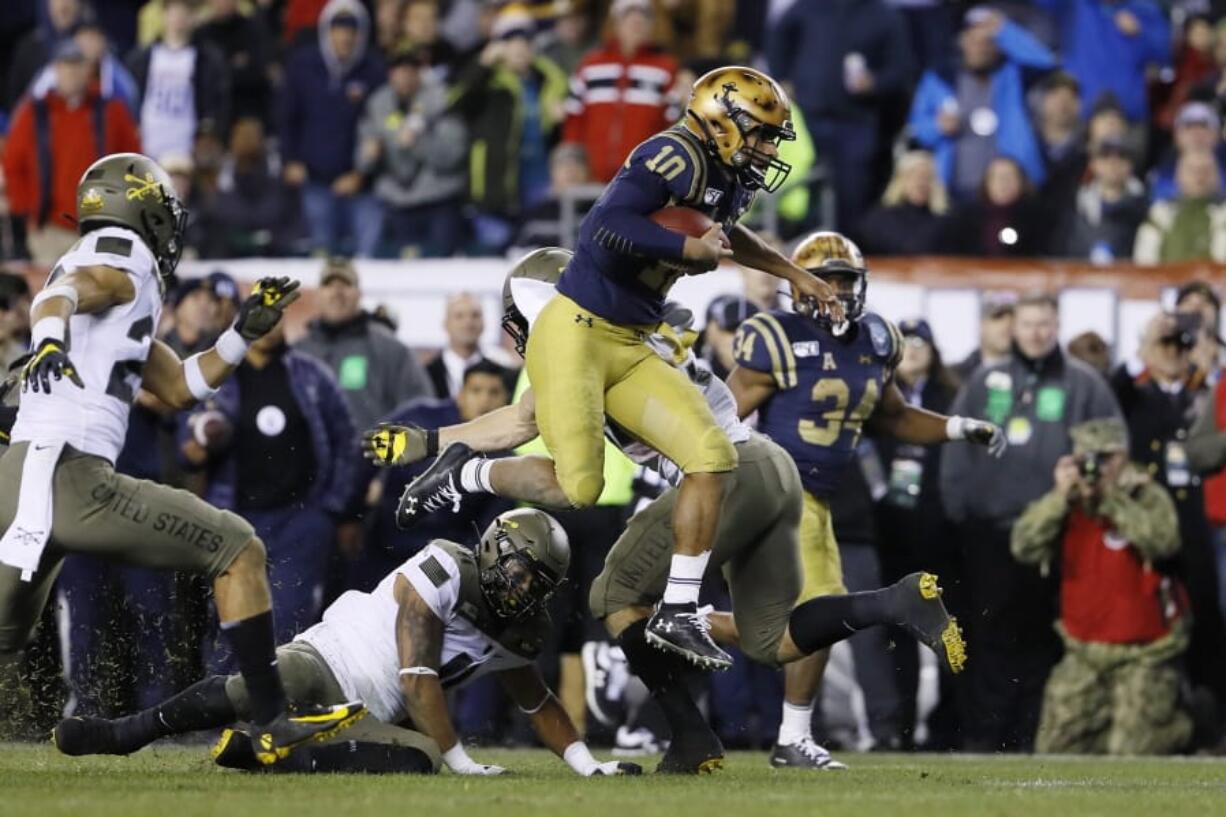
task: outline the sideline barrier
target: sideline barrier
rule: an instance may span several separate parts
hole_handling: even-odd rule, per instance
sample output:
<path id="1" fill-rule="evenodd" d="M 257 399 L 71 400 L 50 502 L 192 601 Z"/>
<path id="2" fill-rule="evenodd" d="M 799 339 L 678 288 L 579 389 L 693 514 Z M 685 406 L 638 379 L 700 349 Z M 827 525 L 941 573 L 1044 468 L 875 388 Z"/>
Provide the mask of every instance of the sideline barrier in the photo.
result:
<path id="1" fill-rule="evenodd" d="M 1226 264 L 1195 262 L 1148 267 L 1125 264 L 1101 266 L 1065 261 L 923 257 L 870 258 L 872 276 L 869 291 L 869 306 L 894 320 L 918 315 L 928 318 L 947 361 L 958 361 L 976 346 L 979 296 L 984 290 L 1045 291 L 1061 294 L 1061 339 L 1065 341 L 1084 331 L 1095 330 L 1115 347 L 1117 357 L 1133 357 L 1141 327 L 1180 284 L 1196 278 L 1207 280 L 1226 293 Z M 422 348 L 441 347 L 445 338 L 442 327 L 443 307 L 449 294 L 469 290 L 481 299 L 486 309 L 486 343 L 502 343 L 497 319 L 501 314 L 501 286 L 511 260 L 492 258 L 357 262 L 366 305 L 387 304 L 399 321 L 399 336 L 409 345 Z M 317 259 L 246 259 L 230 261 L 183 261 L 179 272 L 187 278 L 222 268 L 243 282 L 269 275 L 287 275 L 302 280 L 305 292 L 301 304 L 292 309 L 290 330 L 293 335 L 314 311 L 313 303 L 322 262 Z M 706 305 L 718 294 L 742 291 L 737 269 L 730 265 L 708 274 L 683 278 L 675 285 L 673 296 L 693 309 L 701 323 Z M 40 287 L 45 271 L 28 269 L 33 288 Z"/>

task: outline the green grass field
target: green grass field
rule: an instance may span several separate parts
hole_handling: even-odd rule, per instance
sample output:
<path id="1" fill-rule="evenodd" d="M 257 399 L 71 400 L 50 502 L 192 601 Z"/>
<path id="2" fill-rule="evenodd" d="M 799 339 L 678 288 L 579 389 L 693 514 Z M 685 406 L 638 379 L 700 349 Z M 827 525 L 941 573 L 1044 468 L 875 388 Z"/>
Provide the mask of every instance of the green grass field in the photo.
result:
<path id="1" fill-rule="evenodd" d="M 157 747 L 128 758 L 65 759 L 48 746 L 0 743 L 0 815 L 107 817 L 221 815 L 228 817 L 347 817 L 351 815 L 412 815 L 416 817 L 515 815 L 582 817 L 729 817 L 764 814 L 948 817 L 998 815 L 1034 817 L 1226 815 L 1226 761 L 1191 759 L 1141 760 L 915 755 L 846 755 L 853 770 L 842 773 L 777 772 L 765 765 L 763 754 L 735 753 L 721 773 L 705 778 L 644 777 L 582 780 L 546 752 L 473 750 L 474 758 L 511 767 L 516 775 L 499 778 L 324 776 L 251 776 L 212 768 L 204 748 Z"/>

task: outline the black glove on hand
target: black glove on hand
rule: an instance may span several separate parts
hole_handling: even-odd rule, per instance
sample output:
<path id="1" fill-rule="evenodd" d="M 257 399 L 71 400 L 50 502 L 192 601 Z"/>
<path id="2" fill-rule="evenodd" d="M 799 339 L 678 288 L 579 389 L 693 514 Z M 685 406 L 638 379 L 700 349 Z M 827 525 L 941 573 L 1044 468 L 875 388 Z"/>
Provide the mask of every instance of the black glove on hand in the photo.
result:
<path id="1" fill-rule="evenodd" d="M 361 446 L 364 457 L 381 467 L 391 467 L 411 464 L 438 454 L 438 440 L 437 431 L 424 429 L 415 425 L 403 426 L 381 423 L 375 427 L 364 432 Z"/>
<path id="2" fill-rule="evenodd" d="M 964 427 L 966 440 L 972 443 L 986 447 L 990 455 L 998 458 L 1002 456 L 1007 447 L 1007 441 L 1000 427 L 992 423 L 968 418 Z"/>
<path id="3" fill-rule="evenodd" d="M 245 341 L 252 342 L 272 331 L 281 319 L 286 308 L 299 298 L 301 294 L 298 290 L 301 282 L 285 277 L 265 277 L 256 282 L 251 294 L 241 305 L 234 327 Z"/>
<path id="4" fill-rule="evenodd" d="M 49 337 L 41 341 L 23 370 L 21 376 L 24 391 L 31 389 L 36 392 L 51 393 L 51 379 L 58 381 L 66 376 L 80 388 L 84 388 L 84 384 L 69 357 L 63 342 Z"/>

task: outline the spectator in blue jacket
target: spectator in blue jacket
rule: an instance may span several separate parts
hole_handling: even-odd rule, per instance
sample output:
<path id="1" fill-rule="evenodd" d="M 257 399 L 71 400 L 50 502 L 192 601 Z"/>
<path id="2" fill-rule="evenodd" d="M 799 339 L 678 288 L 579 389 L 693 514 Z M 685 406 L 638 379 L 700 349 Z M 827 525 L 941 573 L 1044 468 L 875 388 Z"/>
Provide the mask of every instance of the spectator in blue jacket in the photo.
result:
<path id="1" fill-rule="evenodd" d="M 1133 124 L 1146 122 L 1149 114 L 1147 96 L 1146 69 L 1150 64 L 1165 65 L 1171 61 L 1171 26 L 1163 12 L 1153 0 L 1036 0 L 1037 4 L 1052 10 L 1060 33 L 1060 51 L 1066 68 L 1080 82 L 1087 111 L 1105 94 L 1113 94 Z"/>
<path id="2" fill-rule="evenodd" d="M 511 508 L 512 504 L 492 494 L 480 495 L 475 503 L 465 502 L 458 514 L 433 514 L 408 531 L 401 530 L 395 525 L 396 507 L 405 487 L 431 464 L 431 459 L 411 466 L 389 469 L 365 468 L 362 483 L 375 481 L 376 487 L 366 495 L 377 500 L 367 514 L 368 546 L 359 560 L 352 565 L 348 588 L 368 591 L 393 569 L 437 537 L 459 542 L 471 537 L 474 526 L 482 531 L 498 513 Z M 506 383 L 506 369 L 491 361 L 483 359 L 465 369 L 461 388 L 453 398 L 419 398 L 402 404 L 383 420 L 389 423 L 435 429 L 470 421 L 509 404 L 511 395 Z"/>
<path id="3" fill-rule="evenodd" d="M 909 124 L 915 140 L 934 153 L 940 175 L 956 200 L 966 201 L 974 198 L 980 189 L 988 163 L 999 154 L 1013 159 L 1022 167 L 1031 183 L 1041 185 L 1045 178 L 1043 153 L 1030 120 L 1026 100 L 1027 72 L 1045 72 L 1057 66 L 1056 57 L 1032 35 L 997 12 L 979 7 L 967 12 L 959 39 L 961 59 L 942 69 L 924 72 L 912 103 Z"/>
<path id="4" fill-rule="evenodd" d="M 826 162 L 834 178 L 838 224 L 844 229 L 858 221 L 879 189 L 875 175 L 882 115 L 893 99 L 910 85 L 911 60 L 908 35 L 902 17 L 881 0 L 825 0 L 821 2 L 797 2 L 788 9 L 768 33 L 767 56 L 773 76 L 787 84 L 795 102 L 801 110 L 819 156 Z"/>
<path id="5" fill-rule="evenodd" d="M 235 511 L 251 522 L 266 545 L 277 640 L 284 643 L 319 619 L 329 558 L 338 546 L 345 555 L 356 555 L 361 543 L 360 526 L 356 521 L 359 497 L 356 482 L 360 460 L 356 432 L 343 394 L 326 365 L 286 346 L 281 327 L 251 345 L 244 363 L 201 410 L 184 419 L 180 427 L 181 452 L 189 464 L 207 467 L 208 485 L 204 496 L 217 507 Z M 210 669 L 224 673 L 232 659 L 220 644 L 210 652 Z"/>
<path id="6" fill-rule="evenodd" d="M 378 243 L 380 226 L 379 207 L 372 194 L 363 191 L 363 179 L 354 166 L 358 124 L 368 96 L 385 81 L 385 68 L 376 51 L 367 48 L 370 38 L 368 13 L 358 0 L 330 0 L 318 19 L 319 43 L 302 46 L 288 61 L 282 99 L 280 139 L 287 184 L 302 188 L 302 202 L 313 248 L 336 254 L 372 255 Z"/>
<path id="7" fill-rule="evenodd" d="M 1183 155 L 1190 152 L 1205 151 L 1213 153 L 1216 157 L 1221 171 L 1221 187 L 1226 190 L 1226 145 L 1223 141 L 1221 119 L 1216 109 L 1208 103 L 1197 101 L 1190 101 L 1181 106 L 1174 120 L 1172 147 L 1149 175 L 1150 194 L 1152 201 L 1165 201 L 1177 198 L 1176 165 Z"/>

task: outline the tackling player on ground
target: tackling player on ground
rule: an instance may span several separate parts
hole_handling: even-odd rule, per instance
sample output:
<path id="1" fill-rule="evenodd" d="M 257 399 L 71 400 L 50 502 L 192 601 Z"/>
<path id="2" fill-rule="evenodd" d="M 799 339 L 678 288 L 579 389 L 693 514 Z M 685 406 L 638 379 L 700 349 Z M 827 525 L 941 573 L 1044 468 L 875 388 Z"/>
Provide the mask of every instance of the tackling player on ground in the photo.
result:
<path id="1" fill-rule="evenodd" d="M 760 189 L 775 191 L 791 168 L 778 159 L 778 143 L 795 138 L 787 96 L 773 79 L 751 68 L 727 67 L 707 73 L 694 84 L 683 122 L 639 144 L 581 224 L 578 248 L 558 283 L 557 292 L 537 319 L 526 349 L 526 369 L 537 398 L 537 423 L 552 458 L 524 457 L 484 460 L 458 448 L 444 451 L 434 466 L 408 487 L 400 516 L 405 523 L 440 507 L 458 507 L 464 492 L 513 483 L 551 481 L 560 486 L 567 508 L 593 505 L 602 491 L 603 432 L 606 416 L 629 435 L 663 453 L 684 472 L 672 522 L 676 539 L 668 589 L 647 630 L 650 642 L 708 668 L 727 668 L 731 658 L 712 642 L 697 610 L 698 594 L 718 522 L 727 474 L 736 467 L 736 451 L 687 377 L 649 348 L 643 339 L 660 329 L 665 299 L 674 281 L 683 274 L 712 270 L 724 257 L 788 280 L 807 308 L 829 310 L 837 320 L 840 308 L 829 287 L 737 223 Z M 662 228 L 648 217 L 657 210 L 677 203 L 709 215 L 717 224 L 699 239 Z M 724 246 L 720 226 L 726 226 L 730 249 Z"/>
<path id="2" fill-rule="evenodd" d="M 739 646 L 750 658 L 771 665 L 797 661 L 870 625 L 899 624 L 933 648 L 951 671 L 959 671 L 966 655 L 956 626 L 943 607 L 934 576 L 916 573 L 883 590 L 843 597 L 819 598 L 797 608 L 802 583 L 797 537 L 803 506 L 801 479 L 789 453 L 739 420 L 736 402 L 728 388 L 688 351 L 690 313 L 670 307 L 665 315 L 671 331 L 647 339 L 661 356 L 674 362 L 700 392 L 720 426 L 737 448 L 738 464 L 731 474 L 710 562 L 711 569 L 722 569 L 731 589 L 733 612 L 707 616 L 717 643 Z M 673 540 L 671 522 L 679 491 L 674 487 L 633 517 L 609 555 L 590 592 L 590 607 L 623 649 L 634 672 L 649 686 L 670 724 L 673 738 L 658 771 L 681 773 L 707 772 L 721 763 L 724 750 L 690 696 L 684 681 L 687 666 L 679 656 L 648 647 L 645 621 L 666 590 Z M 484 452 L 517 446 L 536 436 L 535 399 L 530 389 L 517 405 L 504 408 L 470 422 L 439 429 L 380 426 L 364 436 L 365 454 L 383 466 L 403 465 L 424 458 L 441 444 L 460 444 Z M 568 260 L 568 251 L 550 248 L 530 253 L 511 271 L 504 288 L 505 328 L 523 344 Z M 627 436 L 610 422 L 606 432 L 631 459 L 654 468 L 675 485 L 682 475 L 675 463 Z M 508 498 L 542 500 L 562 493 L 555 480 L 531 485 L 511 484 L 497 491 Z M 389 449 L 388 439 L 403 444 Z"/>
<path id="3" fill-rule="evenodd" d="M 799 535 L 804 581 L 800 601 L 845 595 L 840 558 L 827 500 L 848 467 L 857 467 L 856 449 L 862 430 L 921 445 L 964 439 L 985 446 L 996 456 L 1004 452 L 1005 440 L 999 428 L 983 421 L 940 415 L 908 404 L 892 378 L 902 354 L 902 337 L 892 323 L 865 308 L 868 270 L 856 244 L 836 232 L 817 232 L 804 239 L 793 252 L 793 262 L 833 285 L 844 307 L 845 324 L 783 310 L 759 313 L 742 323 L 733 344 L 737 366 L 728 378 L 741 418 L 758 411 L 758 429 L 782 446 L 797 464 L 804 488 L 804 511 Z M 835 769 L 846 768 L 813 740 L 810 730 L 814 698 L 828 657 L 827 649 L 786 667 L 785 700 L 779 737 L 770 757 L 775 766 Z"/>
<path id="4" fill-rule="evenodd" d="M 297 752 L 288 766 L 291 770 L 334 771 L 433 772 L 442 760 L 454 774 L 495 776 L 505 769 L 473 761 L 460 743 L 447 710 L 445 693 L 493 672 L 522 711 L 529 715 L 542 742 L 583 776 L 636 774 L 642 771 L 634 764 L 595 760 L 557 699 L 545 684 L 534 662 L 551 628 L 545 605 L 565 577 L 571 556 L 567 536 L 555 519 L 536 509 L 518 509 L 501 514 L 487 528 L 476 547 L 437 539 L 385 577 L 371 593 L 347 591 L 325 611 L 321 622 L 278 649 L 280 670 L 290 699 L 299 705 L 328 706 L 353 697 L 364 700 L 373 716 L 345 731 L 338 742 Z M 198 683 L 156 707 L 121 719 L 78 718 L 62 721 L 55 733 L 57 746 L 67 754 L 129 754 L 164 736 L 226 726 L 251 717 L 250 694 L 242 676 L 214 676 Z M 238 729 L 227 729 L 212 752 L 219 765 L 250 770 L 259 766 Z"/>
<path id="5" fill-rule="evenodd" d="M 337 732 L 363 715 L 362 705 L 343 703 L 290 716 L 275 661 L 272 616 L 263 545 L 246 521 L 187 492 L 115 473 L 114 464 L 125 439 L 131 402 L 142 387 L 175 410 L 211 396 L 243 359 L 249 344 L 274 329 L 286 307 L 298 298 L 297 283 L 284 278 L 261 280 L 217 345 L 184 361 L 153 336 L 160 318 L 165 282 L 177 266 L 187 216 L 166 173 L 152 160 L 137 154 L 113 154 L 89 166 L 77 188 L 77 217 L 82 237 L 58 262 L 32 305 L 32 353 L 20 376 L 22 391 L 9 447 L 0 457 L 0 664 L 16 662 L 33 633 L 66 553 L 78 553 L 141 566 L 205 573 L 212 581 L 216 609 L 251 695 L 255 750 L 261 763 L 273 764 L 302 744 Z"/>

